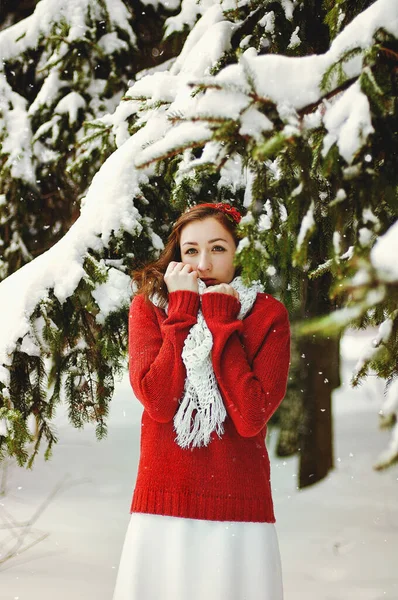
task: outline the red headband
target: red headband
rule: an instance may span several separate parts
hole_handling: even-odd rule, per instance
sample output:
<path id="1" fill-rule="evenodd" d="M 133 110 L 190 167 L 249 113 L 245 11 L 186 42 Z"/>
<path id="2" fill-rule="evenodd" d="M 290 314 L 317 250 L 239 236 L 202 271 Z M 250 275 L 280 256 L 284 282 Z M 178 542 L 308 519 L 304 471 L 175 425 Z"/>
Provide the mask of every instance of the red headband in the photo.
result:
<path id="1" fill-rule="evenodd" d="M 234 207 L 227 203 L 218 202 L 220 203 L 203 203 L 199 206 L 206 206 L 218 209 L 225 213 L 227 216 L 232 218 L 234 222 L 238 224 L 242 217 L 241 213 Z"/>

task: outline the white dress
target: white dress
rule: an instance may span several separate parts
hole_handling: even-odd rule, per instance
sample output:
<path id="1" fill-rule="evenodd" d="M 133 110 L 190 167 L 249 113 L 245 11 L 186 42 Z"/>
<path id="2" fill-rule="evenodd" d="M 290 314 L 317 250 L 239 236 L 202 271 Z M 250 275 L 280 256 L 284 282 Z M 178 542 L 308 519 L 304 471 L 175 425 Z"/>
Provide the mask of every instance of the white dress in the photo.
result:
<path id="1" fill-rule="evenodd" d="M 273 523 L 201 520 L 133 512 L 131 516 L 122 551 L 113 600 L 283 600 L 281 564 L 276 528 Z"/>

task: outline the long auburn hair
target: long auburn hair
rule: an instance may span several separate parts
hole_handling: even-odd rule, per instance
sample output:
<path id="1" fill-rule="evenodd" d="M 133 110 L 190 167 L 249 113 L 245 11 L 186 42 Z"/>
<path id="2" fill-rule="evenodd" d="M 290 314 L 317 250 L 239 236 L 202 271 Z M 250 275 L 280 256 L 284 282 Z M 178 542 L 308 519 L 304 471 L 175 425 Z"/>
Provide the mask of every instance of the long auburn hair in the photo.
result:
<path id="1" fill-rule="evenodd" d="M 134 290 L 134 295 L 142 294 L 148 302 L 152 294 L 156 293 L 160 300 L 159 304 L 163 309 L 166 305 L 168 300 L 168 290 L 164 281 L 164 277 L 168 264 L 172 261 L 182 262 L 180 248 L 180 241 L 182 229 L 191 222 L 204 220 L 209 217 L 217 219 L 224 228 L 230 232 L 237 246 L 240 239 L 237 229 L 236 223 L 220 210 L 214 207 L 204 206 L 199 204 L 194 206 L 180 215 L 174 224 L 165 246 L 158 258 L 139 269 L 133 270 L 131 274 Z M 242 268 L 239 264 L 235 270 L 235 277 L 241 274 Z"/>

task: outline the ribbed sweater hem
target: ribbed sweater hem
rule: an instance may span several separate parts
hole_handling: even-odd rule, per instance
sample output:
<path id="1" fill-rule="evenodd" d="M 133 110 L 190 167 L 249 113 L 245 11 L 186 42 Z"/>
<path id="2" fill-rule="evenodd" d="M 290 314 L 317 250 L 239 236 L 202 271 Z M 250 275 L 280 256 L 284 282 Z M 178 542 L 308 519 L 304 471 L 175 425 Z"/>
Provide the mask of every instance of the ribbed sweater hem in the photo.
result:
<path id="1" fill-rule="evenodd" d="M 275 518 L 272 499 L 267 497 L 253 498 L 243 496 L 223 495 L 218 496 L 188 492 L 180 492 L 165 490 L 141 489 L 135 488 L 133 496 L 130 513 L 137 512 L 164 515 L 184 518 L 225 521 L 262 522 L 275 523 Z"/>

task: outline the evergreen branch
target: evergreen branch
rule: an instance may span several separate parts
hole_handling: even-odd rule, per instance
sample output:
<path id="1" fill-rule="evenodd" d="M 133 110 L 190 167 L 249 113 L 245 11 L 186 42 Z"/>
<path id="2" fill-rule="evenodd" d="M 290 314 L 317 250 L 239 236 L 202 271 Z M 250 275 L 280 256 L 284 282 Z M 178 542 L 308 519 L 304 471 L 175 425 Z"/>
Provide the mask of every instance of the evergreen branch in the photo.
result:
<path id="1" fill-rule="evenodd" d="M 100 131 L 97 131 L 90 136 L 85 137 L 79 142 L 75 143 L 75 149 L 78 149 L 95 139 L 96 139 L 106 134 L 109 134 L 112 130 L 112 126 L 108 126 L 108 127 L 101 128 Z"/>
<path id="2" fill-rule="evenodd" d="M 344 293 L 351 295 L 355 294 L 358 296 L 364 294 L 370 290 L 377 290 L 386 286 L 386 282 L 374 273 L 371 282 L 367 282 L 362 284 L 353 284 L 349 282 L 352 280 L 347 280 L 345 283 L 339 284 L 339 286 L 332 295 L 333 299 Z M 398 281 L 392 281 L 394 282 L 389 282 L 388 286 L 391 293 L 395 290 L 398 290 Z"/>
<path id="3" fill-rule="evenodd" d="M 326 100 L 328 100 L 331 98 L 344 91 L 348 88 L 354 83 L 358 80 L 360 75 L 346 80 L 346 81 L 327 93 L 323 94 L 318 100 L 302 108 L 297 111 L 300 116 L 304 116 L 304 115 L 312 112 L 319 107 L 320 104 Z"/>
<path id="4" fill-rule="evenodd" d="M 153 99 L 150 96 L 146 97 L 137 97 L 137 98 L 129 96 L 123 96 L 120 100 L 124 102 L 131 101 L 137 101 L 144 103 L 149 101 Z M 168 106 L 172 103 L 170 101 L 160 100 L 156 100 L 148 107 L 151 108 L 159 108 L 162 106 Z M 143 111 L 143 108 L 139 109 Z"/>
<path id="5" fill-rule="evenodd" d="M 46 440 L 48 441 L 48 445 L 47 452 L 52 445 L 58 441 L 57 438 L 51 430 L 51 429 L 44 419 L 39 429 L 38 433 L 33 450 L 33 452 L 29 458 L 27 465 L 27 468 L 31 469 L 33 465 L 35 459 L 38 453 L 43 435 L 45 434 Z"/>
<path id="6" fill-rule="evenodd" d="M 348 50 L 334 63 L 327 70 L 324 74 L 321 81 L 320 88 L 325 90 L 332 81 L 333 77 L 337 72 L 337 82 L 340 86 L 346 76 L 343 68 L 343 64 L 354 57 L 361 53 L 362 49 L 358 47 L 356 47 Z"/>
<path id="7" fill-rule="evenodd" d="M 127 101 L 131 101 L 144 102 L 152 99 L 152 96 L 142 96 L 144 95 L 138 96 L 130 96 L 124 95 L 126 96 L 123 96 L 122 100 Z"/>
<path id="8" fill-rule="evenodd" d="M 273 107 L 276 105 L 271 99 L 260 96 L 256 91 L 250 91 L 246 89 L 236 85 L 223 85 L 219 83 L 207 82 L 202 82 L 198 83 L 190 82 L 186 85 L 189 87 L 196 88 L 200 91 L 204 91 L 213 89 L 219 91 L 233 92 L 237 92 L 242 94 L 250 98 L 255 102 L 258 102 L 264 105 L 268 105 Z"/>
<path id="9" fill-rule="evenodd" d="M 55 68 L 58 65 L 64 61 L 68 53 L 67 51 L 66 53 L 60 56 L 55 60 L 53 62 L 47 63 L 42 67 L 37 69 L 37 73 L 40 74 L 48 71 Z"/>
<path id="10" fill-rule="evenodd" d="M 337 264 L 336 259 L 338 258 L 338 262 L 351 260 L 352 254 L 348 254 L 347 252 L 340 256 L 330 259 L 326 261 L 315 269 L 310 271 L 308 275 L 310 279 L 314 279 L 330 271 L 333 265 Z"/>
<path id="11" fill-rule="evenodd" d="M 61 41 L 68 45 L 72 50 L 76 48 L 76 42 L 83 43 L 87 44 L 93 48 L 97 51 L 101 58 L 103 58 L 107 55 L 103 51 L 101 47 L 94 41 L 86 37 L 83 37 L 78 40 L 74 39 L 75 40 L 70 40 L 64 36 L 58 34 L 54 34 L 47 37 L 48 41 Z"/>
<path id="12" fill-rule="evenodd" d="M 189 149 L 203 147 L 203 145 L 210 140 L 203 140 L 198 142 L 191 142 L 181 146 L 159 156 L 153 158 L 145 162 L 138 165 L 137 168 L 146 168 L 152 164 L 163 161 L 167 160 L 183 152 L 184 150 Z"/>
<path id="13" fill-rule="evenodd" d="M 208 82 L 198 83 L 192 82 L 187 85 L 193 87 L 198 87 L 202 90 L 213 89 L 220 91 L 232 91 L 236 88 L 237 91 L 251 98 L 255 102 L 257 102 L 264 106 L 272 108 L 276 108 L 276 104 L 268 98 L 260 96 L 254 91 L 249 91 L 238 86 L 227 86 L 217 83 L 206 83 Z M 297 110 L 297 114 L 302 117 L 307 114 L 314 112 L 324 101 L 330 99 L 349 88 L 353 84 L 360 79 L 362 72 L 356 76 L 350 78 L 341 83 L 331 90 L 321 95 L 318 100 Z M 391 51 L 395 59 L 398 57 L 397 53 Z M 374 67 L 367 67 L 367 70 L 372 72 Z M 390 49 L 383 48 L 387 53 Z"/>
<path id="14" fill-rule="evenodd" d="M 172 116 L 167 118 L 174 124 L 185 122 L 204 122 L 222 124 L 230 122 L 235 122 L 234 120 L 227 117 L 224 118 L 220 117 L 203 116 L 197 115 L 199 116 L 193 116 L 188 118 L 177 116 Z"/>
<path id="15" fill-rule="evenodd" d="M 53 41 L 62 41 L 67 44 L 67 45 L 72 47 L 75 43 L 75 40 L 72 41 L 67 38 L 64 36 L 58 34 L 54 34 L 47 37 L 49 41 L 55 40 Z"/>
<path id="16" fill-rule="evenodd" d="M 359 320 L 369 309 L 373 308 L 375 304 L 383 301 L 385 297 L 385 289 L 383 285 L 382 287 L 376 290 L 378 301 L 375 303 L 375 294 L 370 298 L 368 297 L 352 306 L 339 309 L 328 315 L 320 317 L 315 317 L 308 321 L 302 323 L 297 326 L 296 330 L 297 336 L 308 336 L 316 334 L 324 336 L 338 336 L 345 329 Z"/>

